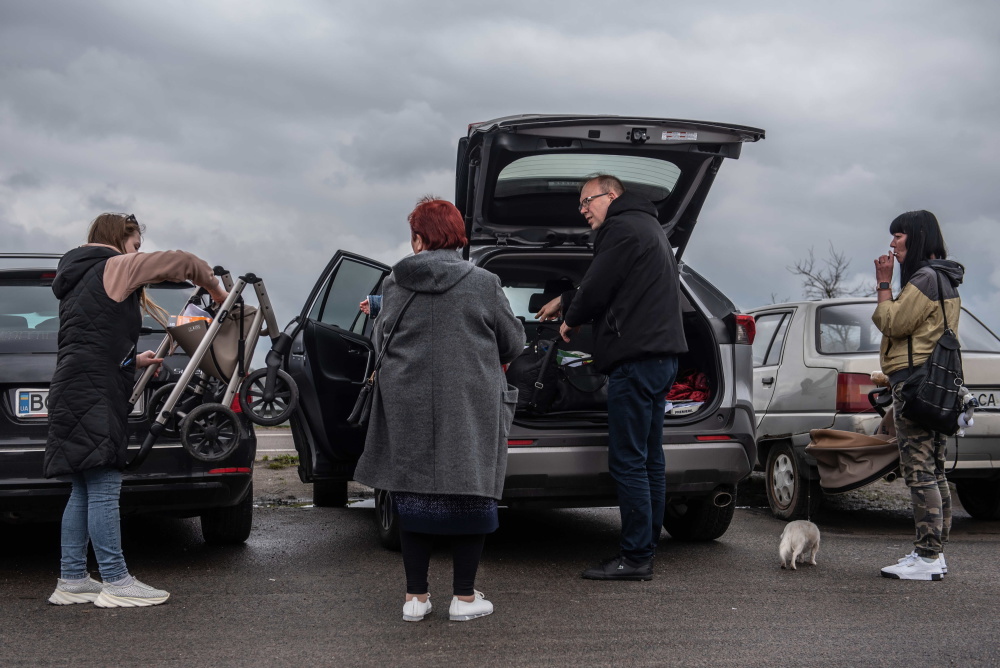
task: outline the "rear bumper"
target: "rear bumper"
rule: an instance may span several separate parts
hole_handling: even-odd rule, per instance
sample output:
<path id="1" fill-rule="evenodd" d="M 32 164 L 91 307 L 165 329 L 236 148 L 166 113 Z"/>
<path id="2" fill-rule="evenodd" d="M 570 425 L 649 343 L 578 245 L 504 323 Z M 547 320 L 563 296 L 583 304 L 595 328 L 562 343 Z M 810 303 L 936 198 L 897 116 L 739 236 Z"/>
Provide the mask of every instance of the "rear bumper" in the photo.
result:
<path id="1" fill-rule="evenodd" d="M 617 505 L 616 485 L 608 470 L 608 450 L 606 433 L 585 434 L 568 432 L 540 435 L 540 430 L 518 430 L 510 435 L 511 440 L 529 440 L 531 445 L 509 445 L 503 503 L 512 506 L 564 507 L 606 505 Z M 720 486 L 734 486 L 750 474 L 755 453 L 751 418 L 743 411 L 734 411 L 734 419 L 728 429 L 716 430 L 717 435 L 729 436 L 730 440 L 704 441 L 696 439 L 693 434 L 713 434 L 686 428 L 684 434 L 665 429 L 664 446 L 667 492 L 668 497 L 688 497 L 709 495 Z"/>
<path id="2" fill-rule="evenodd" d="M 124 473 L 121 497 L 121 511 L 123 515 L 152 513 L 194 517 L 206 509 L 233 506 L 244 499 L 251 484 L 256 445 L 255 437 L 245 439 L 233 455 L 222 461 L 210 464 L 193 459 L 178 442 L 154 446 L 148 458 L 138 470 Z M 25 448 L 2 444 L 0 451 L 0 520 L 12 521 L 57 518 L 62 511 L 70 492 L 70 484 L 66 478 L 48 479 L 41 477 L 44 449 L 39 447 Z M 134 456 L 138 447 L 129 447 L 129 457 Z M 224 469 L 242 469 L 237 472 L 220 472 Z"/>

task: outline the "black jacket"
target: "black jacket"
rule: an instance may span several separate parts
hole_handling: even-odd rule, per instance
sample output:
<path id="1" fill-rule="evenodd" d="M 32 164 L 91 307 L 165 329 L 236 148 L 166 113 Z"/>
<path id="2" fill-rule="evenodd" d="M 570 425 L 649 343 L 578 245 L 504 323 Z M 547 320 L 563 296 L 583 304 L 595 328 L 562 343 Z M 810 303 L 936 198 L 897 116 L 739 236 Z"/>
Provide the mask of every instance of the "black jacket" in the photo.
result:
<path id="1" fill-rule="evenodd" d="M 595 364 L 607 374 L 623 362 L 666 357 L 686 352 L 687 346 L 683 329 L 677 263 L 651 202 L 627 191 L 610 204 L 605 221 L 597 228 L 594 244 L 594 259 L 578 289 L 563 296 L 564 321 L 572 328 L 593 320 L 595 332 Z"/>
<path id="2" fill-rule="evenodd" d="M 138 301 L 138 292 L 134 292 L 122 302 L 116 302 L 107 295 L 103 282 L 106 260 L 120 254 L 111 248 L 98 246 L 83 246 L 70 251 L 60 260 L 52 288 L 60 302 L 57 365 L 49 389 L 49 430 L 44 461 L 44 476 L 51 477 L 79 472 L 96 467 L 123 468 L 126 454 L 129 405 L 135 374 L 135 351 L 142 319 Z"/>

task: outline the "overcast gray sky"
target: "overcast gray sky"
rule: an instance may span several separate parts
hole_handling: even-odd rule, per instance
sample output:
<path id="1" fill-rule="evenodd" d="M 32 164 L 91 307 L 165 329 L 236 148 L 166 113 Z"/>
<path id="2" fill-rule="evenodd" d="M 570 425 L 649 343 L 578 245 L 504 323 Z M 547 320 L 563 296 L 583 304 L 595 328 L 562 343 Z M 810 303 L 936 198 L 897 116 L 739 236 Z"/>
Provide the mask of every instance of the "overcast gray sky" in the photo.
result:
<path id="1" fill-rule="evenodd" d="M 456 143 L 469 123 L 516 113 L 619 114 L 709 120 L 765 128 L 767 140 L 745 146 L 742 159 L 724 164 L 684 258 L 744 308 L 801 295 L 801 281 L 786 270 L 812 247 L 821 258 L 831 243 L 850 258 L 856 282 L 874 283 L 872 259 L 888 250 L 890 220 L 903 211 L 925 208 L 938 215 L 952 256 L 968 267 L 962 301 L 996 331 L 1000 331 L 1000 168 L 1000 3 L 864 2 L 528 2 L 251 0 L 42 2 L 0 0 L 0 244 L 9 251 L 64 251 L 84 241 L 87 223 L 104 210 L 133 212 L 148 227 L 143 249 L 183 248 L 238 272 L 254 271 L 265 278 L 282 324 L 296 313 L 321 268 L 339 247 L 392 263 L 409 251 L 406 216 L 419 196 L 431 192 L 453 199 Z"/>

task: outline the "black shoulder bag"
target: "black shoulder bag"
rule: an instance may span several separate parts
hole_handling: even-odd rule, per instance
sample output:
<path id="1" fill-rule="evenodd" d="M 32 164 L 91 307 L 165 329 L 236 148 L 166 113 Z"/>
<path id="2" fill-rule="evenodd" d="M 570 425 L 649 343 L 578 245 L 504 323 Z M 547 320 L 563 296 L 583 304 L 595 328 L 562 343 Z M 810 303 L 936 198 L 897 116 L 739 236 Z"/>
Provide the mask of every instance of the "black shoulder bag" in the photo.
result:
<path id="1" fill-rule="evenodd" d="M 910 375 L 904 383 L 900 393 L 903 403 L 901 414 L 927 429 L 952 436 L 959 430 L 958 419 L 964 408 L 960 392 L 964 382 L 960 347 L 957 337 L 948 325 L 945 309 L 940 273 L 935 270 L 937 276 L 939 299 L 944 320 L 944 331 L 931 354 L 922 367 L 914 371 L 912 351 L 912 337 L 908 337 L 908 352 Z"/>
<path id="2" fill-rule="evenodd" d="M 381 367 L 382 360 L 394 334 L 401 318 L 417 293 L 412 291 L 389 331 L 371 373 L 366 379 L 353 408 L 347 419 L 348 424 L 355 427 L 366 427 L 370 416 L 377 371 Z"/>

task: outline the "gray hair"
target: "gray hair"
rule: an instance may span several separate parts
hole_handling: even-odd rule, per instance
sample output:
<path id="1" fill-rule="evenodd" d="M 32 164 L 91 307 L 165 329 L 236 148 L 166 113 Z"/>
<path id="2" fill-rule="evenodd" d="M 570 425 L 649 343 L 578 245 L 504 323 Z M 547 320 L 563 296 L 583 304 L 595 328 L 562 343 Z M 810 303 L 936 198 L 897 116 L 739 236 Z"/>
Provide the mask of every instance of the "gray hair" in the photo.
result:
<path id="1" fill-rule="evenodd" d="M 620 179 L 613 175 L 602 173 L 596 173 L 588 176 L 580 185 L 580 192 L 588 183 L 596 181 L 600 189 L 606 192 L 612 192 L 617 196 L 622 195 L 626 190 Z"/>

